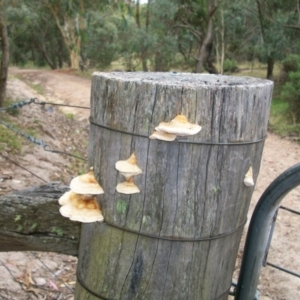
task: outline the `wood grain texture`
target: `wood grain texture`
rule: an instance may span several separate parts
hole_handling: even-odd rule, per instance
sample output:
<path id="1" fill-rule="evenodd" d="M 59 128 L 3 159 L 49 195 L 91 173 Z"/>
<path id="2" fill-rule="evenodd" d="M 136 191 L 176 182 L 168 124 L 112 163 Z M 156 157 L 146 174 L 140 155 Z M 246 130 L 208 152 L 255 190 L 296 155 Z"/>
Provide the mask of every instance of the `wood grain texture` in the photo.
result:
<path id="1" fill-rule="evenodd" d="M 57 183 L 51 183 L 46 185 L 25 190 L 20 191 L 0 197 L 0 252 L 9 251 L 43 251 L 60 253 L 78 256 L 80 229 L 81 224 L 77 222 L 72 222 L 68 219 L 61 216 L 59 212 L 58 198 L 70 188 Z"/>
<path id="2" fill-rule="evenodd" d="M 86 286 L 104 299 L 118 300 L 147 299 L 187 299 L 192 300 L 227 299 L 242 230 L 236 230 L 245 222 L 253 188 L 244 186 L 243 178 L 252 165 L 255 181 L 258 175 L 264 142 L 242 145 L 217 145 L 221 143 L 236 143 L 256 141 L 266 136 L 269 110 L 273 85 L 270 81 L 252 78 L 199 74 L 169 73 L 95 73 L 93 77 L 91 103 L 91 118 L 94 122 L 122 132 L 90 125 L 89 165 L 94 167 L 96 177 L 106 192 L 99 199 L 106 223 L 83 225 L 79 255 L 78 271 Z M 202 126 L 202 131 L 197 135 L 172 142 L 166 142 L 147 139 L 161 121 L 168 122 L 179 114 L 184 114 L 192 122 Z M 135 176 L 135 182 L 142 192 L 131 196 L 116 193 L 115 186 L 124 179 L 114 167 L 116 161 L 127 159 L 134 151 L 143 174 Z M 76 288 L 76 300 L 97 299 L 78 284 Z M 181 241 L 185 239 L 200 239 L 233 233 L 216 239 L 201 241 Z M 126 207 L 125 212 L 118 209 L 120 203 Z M 174 242 L 167 239 L 182 239 Z M 210 145 L 200 143 L 215 143 Z"/>

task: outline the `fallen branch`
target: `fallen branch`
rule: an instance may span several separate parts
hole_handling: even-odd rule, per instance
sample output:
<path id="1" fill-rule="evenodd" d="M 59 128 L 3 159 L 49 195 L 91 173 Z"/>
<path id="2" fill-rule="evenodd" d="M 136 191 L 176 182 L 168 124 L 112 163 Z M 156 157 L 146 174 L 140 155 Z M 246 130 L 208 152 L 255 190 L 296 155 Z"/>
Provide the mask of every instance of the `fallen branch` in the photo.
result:
<path id="1" fill-rule="evenodd" d="M 76 256 L 78 255 L 80 232 L 80 223 L 70 221 L 59 214 L 59 207 L 58 200 L 61 195 L 70 188 L 63 186 L 57 183 L 51 183 L 43 186 L 31 188 L 0 197 L 0 252 L 9 251 L 43 251 L 61 253 Z"/>

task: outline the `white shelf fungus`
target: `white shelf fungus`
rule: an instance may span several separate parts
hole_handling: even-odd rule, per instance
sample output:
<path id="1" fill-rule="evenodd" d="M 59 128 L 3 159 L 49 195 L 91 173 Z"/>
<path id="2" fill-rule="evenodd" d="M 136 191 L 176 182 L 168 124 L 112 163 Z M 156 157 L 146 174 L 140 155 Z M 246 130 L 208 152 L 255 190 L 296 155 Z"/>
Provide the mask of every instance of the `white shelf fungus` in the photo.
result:
<path id="1" fill-rule="evenodd" d="M 92 169 L 86 174 L 85 174 L 78 176 L 71 180 L 70 187 L 71 191 L 78 194 L 88 194 L 90 195 L 103 194 L 104 192 L 102 188 L 99 184 L 95 178 L 93 170 Z"/>
<path id="2" fill-rule="evenodd" d="M 149 137 L 149 139 L 156 139 L 166 141 L 174 141 L 176 138 L 177 137 L 176 134 L 167 133 L 165 132 L 160 132 L 155 130 Z"/>
<path id="3" fill-rule="evenodd" d="M 70 186 L 71 190 L 63 194 L 58 201 L 61 206 L 60 211 L 61 215 L 68 218 L 73 221 L 87 223 L 99 221 L 100 222 L 104 220 L 103 216 L 97 201 L 96 195 L 105 193 L 95 178 L 94 173 L 92 167 L 88 173 L 76 177 L 71 181 Z"/>
<path id="4" fill-rule="evenodd" d="M 252 167 L 250 167 L 248 171 L 245 175 L 244 182 L 245 185 L 249 187 L 252 186 L 254 186 L 253 173 Z"/>
<path id="5" fill-rule="evenodd" d="M 119 183 L 116 188 L 117 192 L 125 194 L 130 194 L 139 193 L 140 191 L 138 187 L 134 184 L 133 177 L 142 173 L 142 170 L 138 167 L 136 158 L 135 153 L 131 153 L 133 154 L 126 160 L 121 160 L 116 162 L 115 167 L 120 173 L 122 175 L 126 178 L 126 181 L 122 183 Z"/>
<path id="6" fill-rule="evenodd" d="M 155 132 L 148 138 L 155 139 L 157 139 L 167 141 L 173 141 L 178 136 L 189 136 L 197 134 L 201 130 L 201 126 L 197 124 L 193 124 L 189 122 L 186 116 L 182 115 L 178 115 L 168 123 L 166 122 L 162 122 L 155 128 Z M 170 137 L 170 140 L 166 139 Z"/>
<path id="7" fill-rule="evenodd" d="M 98 221 L 100 222 L 104 220 L 102 213 L 98 204 L 97 199 L 95 195 L 91 195 L 89 196 L 85 195 L 77 194 L 71 191 L 64 194 L 59 200 L 59 204 L 62 205 L 59 211 L 60 211 L 61 215 L 68 218 L 73 221 L 76 221 L 86 223 L 94 222 Z"/>
<path id="8" fill-rule="evenodd" d="M 140 193 L 140 192 L 139 188 L 135 185 L 133 181 L 133 177 L 131 177 L 131 178 L 124 182 L 120 183 L 117 185 L 116 189 L 118 193 L 127 194 L 131 194 Z"/>

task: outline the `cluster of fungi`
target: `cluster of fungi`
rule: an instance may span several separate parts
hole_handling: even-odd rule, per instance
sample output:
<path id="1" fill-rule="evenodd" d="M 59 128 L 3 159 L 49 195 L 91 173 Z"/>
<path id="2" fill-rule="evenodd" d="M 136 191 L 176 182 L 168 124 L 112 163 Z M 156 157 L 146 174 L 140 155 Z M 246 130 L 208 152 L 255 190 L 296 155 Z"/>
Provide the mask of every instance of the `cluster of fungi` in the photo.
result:
<path id="1" fill-rule="evenodd" d="M 134 152 L 130 157 L 129 159 L 116 162 L 115 167 L 120 173 L 122 175 L 125 177 L 126 181 L 118 184 L 116 188 L 117 192 L 125 194 L 130 194 L 139 193 L 140 191 L 138 187 L 134 184 L 133 177 L 137 175 L 142 173 L 142 170 L 138 167 L 136 157 Z"/>
<path id="2" fill-rule="evenodd" d="M 97 195 L 103 194 L 104 191 L 97 181 L 94 175 L 93 169 L 92 167 L 88 173 L 78 176 L 71 180 L 70 186 L 70 190 L 62 195 L 59 199 L 59 203 L 61 207 L 59 211 L 61 215 L 68 218 L 73 221 L 77 221 L 85 223 L 96 222 L 96 221 L 100 222 L 104 220 L 101 210 L 97 201 Z M 142 171 L 137 164 L 135 153 L 134 153 L 126 160 L 121 160 L 116 162 L 115 167 L 125 178 L 125 182 L 119 183 L 116 188 L 118 193 L 129 194 L 139 193 L 140 191 L 138 187 L 134 184 L 133 177 L 142 173 Z"/>
<path id="3" fill-rule="evenodd" d="M 61 206 L 60 211 L 61 215 L 68 218 L 73 221 L 77 221 L 85 223 L 100 221 L 100 222 L 104 220 L 103 216 L 97 201 L 97 195 L 104 193 L 103 189 L 98 183 L 94 175 L 92 167 L 89 172 L 85 174 L 78 176 L 73 179 L 70 184 L 70 191 L 64 193 L 62 197 L 60 197 L 59 202 Z"/>
<path id="4" fill-rule="evenodd" d="M 104 191 L 97 181 L 94 175 L 93 169 L 92 167 L 88 173 L 75 177 L 70 184 L 70 191 L 66 192 L 59 200 L 59 204 L 61 205 L 60 211 L 61 215 L 68 218 L 73 221 L 77 221 L 87 223 L 99 221 L 100 222 L 104 220 L 101 210 L 97 201 L 97 195 L 105 193 Z M 201 130 L 201 126 L 190 123 L 184 115 L 178 115 L 168 123 L 162 122 L 156 127 L 154 132 L 148 137 L 151 139 L 156 139 L 164 141 L 173 141 L 179 136 L 189 136 L 197 134 Z M 134 151 L 131 156 L 126 160 L 120 160 L 115 163 L 115 168 L 119 171 L 121 175 L 125 177 L 125 181 L 118 184 L 116 190 L 118 193 L 127 194 L 141 193 L 139 189 L 134 182 L 134 176 L 141 174 L 142 171 L 137 164 L 137 160 Z M 247 186 L 254 186 L 253 174 L 252 167 L 250 167 L 244 178 L 244 184 Z"/>

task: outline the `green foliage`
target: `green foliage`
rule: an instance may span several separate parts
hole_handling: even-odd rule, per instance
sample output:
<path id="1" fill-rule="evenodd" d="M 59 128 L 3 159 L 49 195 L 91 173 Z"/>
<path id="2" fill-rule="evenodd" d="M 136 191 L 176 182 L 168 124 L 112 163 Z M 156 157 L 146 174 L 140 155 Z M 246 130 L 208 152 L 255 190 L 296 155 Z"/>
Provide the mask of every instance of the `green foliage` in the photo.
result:
<path id="1" fill-rule="evenodd" d="M 84 40 L 81 51 L 81 55 L 84 59 L 84 60 L 89 62 L 89 67 L 98 68 L 105 68 L 109 66 L 113 60 L 117 59 L 117 55 L 120 47 L 118 39 L 118 27 L 117 29 L 118 18 L 106 13 L 102 13 L 98 11 L 89 12 L 87 19 L 87 27 Z"/>
<path id="2" fill-rule="evenodd" d="M 225 59 L 223 69 L 224 67 L 224 72 L 228 72 L 230 73 L 234 72 L 238 70 L 238 64 L 236 60 L 232 59 Z"/>
<path id="3" fill-rule="evenodd" d="M 16 117 L 20 114 L 20 110 L 17 108 L 9 108 L 6 110 L 6 114 L 7 113 L 12 116 Z M 14 102 L 9 101 L 5 101 L 5 106 L 8 106 Z"/>
<path id="4" fill-rule="evenodd" d="M 278 99 L 274 99 L 272 102 L 269 123 L 269 129 L 275 133 L 281 136 L 287 136 L 294 137 L 294 140 L 296 140 L 300 141 L 300 125 L 298 124 L 294 124 L 291 120 L 291 116 L 289 111 L 289 107 L 288 103 L 282 100 Z"/>
<path id="5" fill-rule="evenodd" d="M 66 113 L 65 115 L 67 119 L 72 120 L 72 122 L 75 118 L 74 114 L 72 113 Z"/>
<path id="6" fill-rule="evenodd" d="M 299 69 L 298 67 L 300 64 L 300 55 L 294 54 L 290 54 L 282 61 L 282 65 L 283 71 L 287 73 L 291 72 L 295 72 Z"/>
<path id="7" fill-rule="evenodd" d="M 0 124 L 0 152 L 5 150 L 14 153 L 20 153 L 24 139 L 15 132 Z M 1 112 L 0 117 L 2 121 L 7 123 L 11 125 L 16 129 L 27 134 L 32 136 L 37 137 L 38 122 L 34 122 L 34 125 L 29 125 L 25 128 L 17 123 L 17 118 L 20 113 L 20 109 L 16 108 L 12 108 L 14 109 L 9 109 L 5 112 Z M 6 98 L 4 103 L 4 107 L 7 107 L 14 103 L 10 98 Z"/>
<path id="8" fill-rule="evenodd" d="M 18 153 L 21 149 L 22 145 L 21 138 L 18 136 L 13 132 L 2 125 L 0 125 L 0 152 L 7 150 L 11 151 L 13 153 Z"/>
<path id="9" fill-rule="evenodd" d="M 136 1 L 96 1 L 86 0 L 82 10 L 79 0 L 43 0 L 15 1 L 13 5 L 6 5 L 5 12 L 10 40 L 10 63 L 20 66 L 28 66 L 29 62 L 36 66 L 49 66 L 53 69 L 67 67 L 70 62 L 68 48 L 62 34 L 61 30 L 67 30 L 68 24 L 75 29 L 74 33 L 76 37 L 80 36 L 82 44 L 80 51 L 81 65 L 83 70 L 92 69 L 108 69 L 114 61 L 123 62 L 122 69 L 135 71 L 147 68 L 152 71 L 168 71 L 175 68 L 179 70 L 194 70 L 200 47 L 206 35 L 209 6 L 219 3 L 213 21 L 214 30 L 213 34 L 214 40 L 209 46 L 209 59 L 212 66 L 216 61 L 220 62 L 220 52 L 225 50 L 225 71 L 232 72 L 236 69 L 236 61 L 253 61 L 257 59 L 264 63 L 284 60 L 290 53 L 298 53 L 300 47 L 299 32 L 293 28 L 298 22 L 297 8 L 294 0 L 281 1 L 277 0 L 256 1 L 252 0 L 221 1 L 201 0 L 154 0 L 139 6 L 139 22 L 136 21 L 137 11 Z M 49 7 L 57 9 L 58 23 L 54 16 Z M 80 26 L 79 21 L 80 17 L 84 17 L 84 27 Z M 224 38 L 225 46 L 222 50 L 220 37 Z M 60 30 L 57 24 L 62 24 Z M 76 48 L 75 44 L 69 47 Z M 285 72 L 295 71 L 290 69 Z"/>
<path id="10" fill-rule="evenodd" d="M 293 121 L 294 123 L 299 122 L 300 122 L 300 64 L 297 65 L 297 70 L 294 72 L 290 72 L 289 74 L 289 78 L 288 80 L 284 85 L 281 92 L 281 98 L 289 104 L 289 109 L 291 116 L 292 114 Z"/>
<path id="11" fill-rule="evenodd" d="M 12 6 L 8 6 L 6 10 L 6 15 L 8 22 L 8 29 L 10 40 L 10 60 L 13 64 L 21 67 L 25 66 L 30 62 L 37 66 L 42 67 L 49 65 L 52 69 L 56 69 L 58 67 L 62 67 L 63 62 L 68 60 L 67 52 L 60 33 L 53 19 L 49 10 L 43 5 L 43 1 L 33 1 L 25 0 L 21 2 L 17 2 Z"/>
<path id="12" fill-rule="evenodd" d="M 33 83 L 29 81 L 26 81 L 27 84 L 35 91 L 39 94 L 42 95 L 44 94 L 44 86 L 40 84 Z"/>

